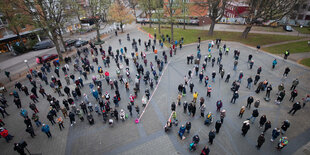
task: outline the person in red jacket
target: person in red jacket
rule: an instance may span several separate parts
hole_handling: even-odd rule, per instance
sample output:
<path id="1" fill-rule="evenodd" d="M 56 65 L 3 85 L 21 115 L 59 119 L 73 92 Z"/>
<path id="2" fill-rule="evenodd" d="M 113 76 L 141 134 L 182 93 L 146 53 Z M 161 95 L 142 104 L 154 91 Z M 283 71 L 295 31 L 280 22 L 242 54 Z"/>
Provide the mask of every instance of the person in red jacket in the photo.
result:
<path id="1" fill-rule="evenodd" d="M 8 132 L 8 130 L 2 127 L 0 129 L 0 134 L 4 139 L 5 137 L 6 142 L 9 142 L 11 140 L 13 140 L 11 139 L 15 136 L 10 135 Z"/>

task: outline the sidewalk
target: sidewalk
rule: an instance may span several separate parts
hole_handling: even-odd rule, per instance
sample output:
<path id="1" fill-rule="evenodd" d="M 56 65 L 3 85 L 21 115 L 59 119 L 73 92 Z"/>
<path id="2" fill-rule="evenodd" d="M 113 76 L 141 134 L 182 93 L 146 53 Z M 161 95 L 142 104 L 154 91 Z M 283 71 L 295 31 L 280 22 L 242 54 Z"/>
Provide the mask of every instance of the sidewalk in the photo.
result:
<path id="1" fill-rule="evenodd" d="M 310 40 L 309 38 L 302 38 L 304 39 L 297 40 L 285 41 L 277 43 L 267 44 L 268 45 L 263 45 L 262 48 L 271 47 L 272 46 L 285 44 L 297 42 L 303 41 L 307 41 Z"/>
<path id="2" fill-rule="evenodd" d="M 243 32 L 244 28 L 245 30 L 245 25 L 241 25 L 223 24 L 216 24 L 214 28 L 214 31 L 220 31 L 237 32 Z M 252 29 L 250 32 L 251 33 L 267 34 L 284 35 L 295 36 L 306 37 L 310 37 L 310 34 L 303 34 L 296 32 L 298 31 L 289 32 L 283 31 L 285 32 L 277 32 L 261 31 L 257 31 Z M 192 29 L 205 30 L 209 30 L 210 25 L 198 26 L 185 25 L 186 29 Z M 174 25 L 175 28 L 183 28 L 183 25 Z M 158 25 L 156 24 L 152 24 L 153 27 L 158 27 Z"/>

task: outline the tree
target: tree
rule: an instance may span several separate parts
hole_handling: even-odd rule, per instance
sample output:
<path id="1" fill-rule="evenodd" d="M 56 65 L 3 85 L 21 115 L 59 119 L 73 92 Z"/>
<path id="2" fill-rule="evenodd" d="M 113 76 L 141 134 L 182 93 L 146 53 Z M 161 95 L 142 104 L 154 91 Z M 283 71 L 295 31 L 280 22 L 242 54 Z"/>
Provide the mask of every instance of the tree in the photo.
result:
<path id="1" fill-rule="evenodd" d="M 122 4 L 121 4 L 119 0 L 116 0 L 111 6 L 109 9 L 109 21 L 120 23 L 121 31 L 122 33 L 123 31 L 123 25 L 129 23 L 131 23 L 134 19 L 134 18 L 128 9 Z"/>
<path id="2" fill-rule="evenodd" d="M 104 21 L 105 22 L 104 27 L 108 26 L 107 25 L 107 21 L 108 11 L 111 4 L 111 0 L 89 0 L 89 10 L 91 15 L 94 20 L 95 25 L 97 34 L 97 41 L 99 42 L 101 41 L 100 36 L 100 31 L 101 25 Z"/>
<path id="3" fill-rule="evenodd" d="M 184 0 L 179 0 L 178 4 L 180 4 L 180 8 L 182 13 L 181 13 L 182 15 L 181 16 L 183 20 L 183 28 L 185 31 L 186 20 L 188 19 L 189 11 L 189 6 L 191 5 Z"/>
<path id="4" fill-rule="evenodd" d="M 25 46 L 21 36 L 20 33 L 21 29 L 27 25 L 29 25 L 32 23 L 31 18 L 31 16 L 23 11 L 23 9 L 17 8 L 15 8 L 13 4 L 14 4 L 12 0 L 1 0 L 0 3 L 0 9 L 1 11 L 4 15 L 4 19 L 8 21 L 8 23 L 7 28 L 12 31 L 16 34 L 18 39 L 20 43 L 20 46 L 22 50 L 25 50 Z"/>
<path id="5" fill-rule="evenodd" d="M 219 21 L 220 21 L 224 14 L 227 2 L 229 1 L 227 0 L 206 0 L 200 1 L 202 0 L 196 0 L 195 5 L 197 5 L 202 8 L 207 9 L 208 9 L 208 16 L 211 20 L 211 24 L 208 33 L 209 36 L 212 36 L 214 31 L 215 24 Z"/>
<path id="6" fill-rule="evenodd" d="M 59 37 L 58 31 L 57 33 L 59 26 L 64 20 L 63 21 L 65 14 L 65 6 L 67 5 L 66 0 L 62 0 L 58 1 L 54 0 L 22 0 L 18 1 L 14 1 L 14 5 L 18 8 L 22 9 L 32 17 L 35 24 L 43 30 L 53 42 L 56 48 L 57 54 L 58 52 L 59 60 L 62 61 L 63 59 L 62 54 L 60 49 L 59 40 L 58 35 Z"/>
<path id="7" fill-rule="evenodd" d="M 134 17 L 137 18 L 136 13 L 136 8 L 138 4 L 138 0 L 128 0 L 129 3 L 131 8 L 133 9 L 134 13 Z"/>
<path id="8" fill-rule="evenodd" d="M 73 0 L 71 1 L 70 1 L 68 5 L 69 5 L 70 9 L 67 14 L 68 16 L 66 17 L 70 18 L 74 17 L 78 19 L 81 26 L 81 18 L 84 14 L 85 15 L 86 12 L 85 11 L 78 2 L 78 0 Z"/>
<path id="9" fill-rule="evenodd" d="M 149 25 L 150 29 L 152 26 L 152 20 L 153 10 L 155 10 L 154 4 L 155 3 L 153 2 L 157 0 L 139 0 L 139 6 L 148 17 L 149 19 Z"/>
<path id="10" fill-rule="evenodd" d="M 154 17 L 157 21 L 158 27 L 158 31 L 160 35 L 161 31 L 161 26 L 162 20 L 164 17 L 164 11 L 163 6 L 161 2 L 162 1 L 155 1 L 155 5 L 153 6 L 155 6 L 155 10 L 153 11 L 155 11 L 153 15 L 153 19 Z"/>
<path id="11" fill-rule="evenodd" d="M 174 30 L 173 26 L 175 21 L 175 17 L 176 11 L 179 7 L 178 4 L 178 2 L 174 0 L 168 0 L 168 1 L 165 7 L 165 11 L 168 16 L 167 19 L 168 17 L 168 23 L 170 23 L 171 29 L 171 42 L 175 41 L 174 40 Z"/>
<path id="12" fill-rule="evenodd" d="M 268 21 L 269 20 L 279 20 L 291 12 L 296 4 L 301 3 L 302 0 L 271 0 L 273 1 L 267 0 L 249 0 L 248 3 L 249 8 L 247 9 L 248 13 L 245 15 L 240 15 L 245 18 L 246 27 L 243 32 L 242 35 L 243 38 L 247 38 L 248 34 L 250 31 L 253 25 L 256 24 Z"/>

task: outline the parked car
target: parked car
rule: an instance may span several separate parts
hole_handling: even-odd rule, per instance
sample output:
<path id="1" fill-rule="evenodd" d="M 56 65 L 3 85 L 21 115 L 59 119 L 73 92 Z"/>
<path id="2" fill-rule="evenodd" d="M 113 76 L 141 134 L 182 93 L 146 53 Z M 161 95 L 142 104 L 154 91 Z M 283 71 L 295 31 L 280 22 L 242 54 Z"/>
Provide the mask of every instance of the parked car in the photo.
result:
<path id="1" fill-rule="evenodd" d="M 38 42 L 34 47 L 33 45 L 33 50 L 38 50 L 50 48 L 54 47 L 54 45 L 52 41 L 50 40 L 45 40 L 40 42 Z"/>
<path id="2" fill-rule="evenodd" d="M 44 54 L 46 55 L 39 56 L 36 58 L 36 62 L 39 64 L 42 64 L 49 61 L 54 59 L 58 57 L 58 55 L 56 54 Z"/>
<path id="3" fill-rule="evenodd" d="M 283 28 L 285 31 L 292 32 L 293 31 L 291 26 L 287 25 L 283 26 Z"/>
<path id="4" fill-rule="evenodd" d="M 79 40 L 75 42 L 75 47 L 77 47 L 77 48 L 88 44 L 88 41 L 83 40 Z"/>
<path id="5" fill-rule="evenodd" d="M 66 40 L 65 43 L 66 47 L 71 47 L 75 45 L 75 43 L 79 40 L 73 39 L 68 39 L 70 40 Z"/>

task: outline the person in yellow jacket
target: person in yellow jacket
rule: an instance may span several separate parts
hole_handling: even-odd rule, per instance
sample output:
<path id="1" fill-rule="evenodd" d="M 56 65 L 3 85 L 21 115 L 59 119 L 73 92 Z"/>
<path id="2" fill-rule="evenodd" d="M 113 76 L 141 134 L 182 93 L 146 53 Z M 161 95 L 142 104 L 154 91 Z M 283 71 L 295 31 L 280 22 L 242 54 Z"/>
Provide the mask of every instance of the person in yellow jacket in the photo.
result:
<path id="1" fill-rule="evenodd" d="M 193 101 L 195 104 L 198 97 L 198 93 L 196 91 L 193 95 Z"/>

